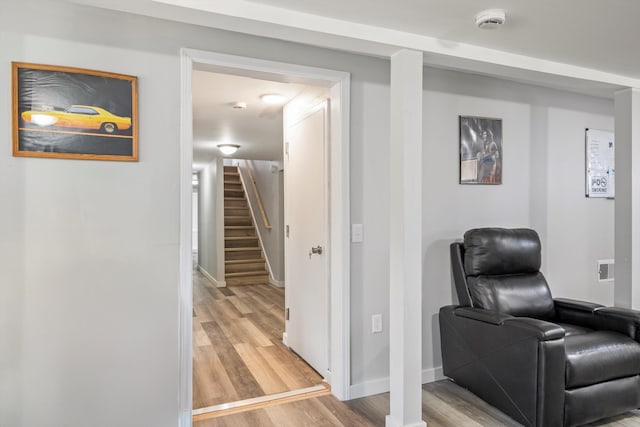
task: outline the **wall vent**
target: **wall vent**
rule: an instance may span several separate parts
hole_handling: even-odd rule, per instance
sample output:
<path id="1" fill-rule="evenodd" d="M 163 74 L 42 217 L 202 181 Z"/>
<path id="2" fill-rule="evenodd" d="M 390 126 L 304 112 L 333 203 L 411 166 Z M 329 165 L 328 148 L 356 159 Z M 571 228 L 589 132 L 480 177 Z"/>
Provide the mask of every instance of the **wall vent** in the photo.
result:
<path id="1" fill-rule="evenodd" d="M 614 260 L 610 259 L 611 260 L 598 260 L 598 282 L 609 282 L 614 281 L 614 267 L 615 265 Z"/>

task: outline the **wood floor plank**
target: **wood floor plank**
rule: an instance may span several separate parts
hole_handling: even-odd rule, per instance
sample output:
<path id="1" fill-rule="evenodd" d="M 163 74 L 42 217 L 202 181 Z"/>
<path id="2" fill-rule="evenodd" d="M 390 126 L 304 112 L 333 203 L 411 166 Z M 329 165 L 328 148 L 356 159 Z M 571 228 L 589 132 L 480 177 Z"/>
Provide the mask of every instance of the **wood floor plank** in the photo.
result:
<path id="1" fill-rule="evenodd" d="M 274 369 L 267 362 L 255 346 L 248 344 L 237 344 L 234 347 L 258 383 L 266 394 L 275 394 L 290 390 Z"/>
<path id="2" fill-rule="evenodd" d="M 265 302 L 260 296 L 259 294 L 255 294 L 247 304 L 251 304 L 254 311 L 255 317 L 259 318 L 264 321 L 271 323 L 275 328 L 282 332 L 284 328 L 283 327 L 285 321 L 284 317 L 285 311 L 276 305 Z M 247 313 L 246 317 L 250 317 Z"/>
<path id="3" fill-rule="evenodd" d="M 275 347 L 262 347 L 257 349 L 268 365 L 271 366 L 278 376 L 287 386 L 289 390 L 295 390 L 320 384 L 322 380 L 320 376 L 316 374 L 315 380 L 309 380 L 305 374 L 296 369 L 292 369 L 287 364 L 288 358 L 285 359 L 278 356 L 282 354 Z"/>
<path id="4" fill-rule="evenodd" d="M 238 324 L 245 332 L 249 337 L 249 342 L 253 344 L 257 347 L 261 347 L 270 346 L 274 343 L 266 336 L 262 333 L 258 327 L 252 323 L 247 317 L 238 320 Z"/>
<path id="5" fill-rule="evenodd" d="M 231 302 L 242 315 L 245 315 L 249 313 L 252 313 L 253 311 L 243 300 L 243 298 L 241 298 L 237 295 L 233 295 L 235 296 L 229 297 L 226 299 L 230 302 Z"/>
<path id="6" fill-rule="evenodd" d="M 235 400 L 240 399 L 232 382 L 213 348 L 199 347 L 194 350 L 194 361 L 198 360 L 203 363 L 194 363 L 193 378 L 194 389 L 193 398 L 193 407 L 206 407 L 211 400 L 217 400 L 231 398 Z"/>
<path id="7" fill-rule="evenodd" d="M 194 322 L 193 333 L 193 344 L 198 347 L 211 346 L 212 344 L 208 336 L 202 327 L 201 322 Z"/>
<path id="8" fill-rule="evenodd" d="M 245 399 L 258 396 L 263 396 L 264 392 L 238 354 L 235 348 L 218 324 L 217 322 L 208 322 L 203 324 L 203 328 L 209 337 L 212 343 L 215 343 L 215 351 L 221 363 L 229 377 L 233 379 L 234 388 L 238 399 Z M 205 406 L 212 406 L 216 404 L 224 403 L 233 400 L 223 400 L 215 399 L 212 402 L 208 402 Z"/>
<path id="9" fill-rule="evenodd" d="M 277 319 L 269 313 L 262 312 L 258 310 L 256 312 L 245 315 L 246 318 L 250 320 L 261 333 L 274 343 L 282 340 L 282 322 Z"/>

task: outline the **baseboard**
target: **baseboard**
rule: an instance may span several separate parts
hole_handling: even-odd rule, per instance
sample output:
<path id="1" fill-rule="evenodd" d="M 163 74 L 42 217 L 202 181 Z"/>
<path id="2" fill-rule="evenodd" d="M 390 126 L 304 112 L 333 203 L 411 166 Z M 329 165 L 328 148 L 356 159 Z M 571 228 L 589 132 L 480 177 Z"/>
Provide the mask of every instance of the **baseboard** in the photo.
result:
<path id="1" fill-rule="evenodd" d="M 275 286 L 280 288 L 284 288 L 285 286 L 285 282 L 283 281 L 278 281 L 274 279 L 270 278 L 269 279 L 269 283 Z"/>
<path id="2" fill-rule="evenodd" d="M 192 425 L 192 417 L 191 410 L 187 411 L 181 411 L 179 417 L 179 424 L 178 422 L 179 427 L 191 427 Z"/>
<path id="3" fill-rule="evenodd" d="M 282 336 L 282 341 L 284 345 L 288 347 L 288 337 L 286 332 L 284 332 Z"/>
<path id="4" fill-rule="evenodd" d="M 226 287 L 226 282 L 224 281 L 219 281 L 214 278 L 210 273 L 205 270 L 202 266 L 198 265 L 197 267 L 198 269 L 204 277 L 210 281 L 213 285 L 219 288 L 224 287 Z"/>
<path id="5" fill-rule="evenodd" d="M 422 420 L 415 423 L 409 424 L 404 424 L 396 420 L 392 419 L 390 415 L 387 415 L 385 419 L 385 427 L 425 427 L 427 426 L 426 422 L 422 421 Z"/>
<path id="6" fill-rule="evenodd" d="M 422 384 L 425 384 L 446 379 L 445 375 L 444 377 L 442 366 L 434 368 L 422 370 Z"/>
<path id="7" fill-rule="evenodd" d="M 380 378 L 381 379 L 372 380 L 350 386 L 349 395 L 349 399 L 353 399 L 388 392 L 390 388 L 390 381 L 388 377 Z M 442 372 L 442 367 L 438 367 L 436 368 L 426 369 L 422 371 L 422 384 L 434 382 L 445 378 Z"/>

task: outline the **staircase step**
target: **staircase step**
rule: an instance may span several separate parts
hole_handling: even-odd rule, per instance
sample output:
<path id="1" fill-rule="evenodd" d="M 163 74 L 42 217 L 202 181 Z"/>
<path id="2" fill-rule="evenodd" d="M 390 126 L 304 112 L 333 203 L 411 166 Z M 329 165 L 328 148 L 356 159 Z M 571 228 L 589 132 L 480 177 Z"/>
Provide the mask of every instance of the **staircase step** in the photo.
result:
<path id="1" fill-rule="evenodd" d="M 246 199 L 243 197 L 224 197 L 224 207 L 227 208 L 248 208 L 248 204 Z"/>
<path id="2" fill-rule="evenodd" d="M 225 189 L 224 192 L 224 196 L 240 196 L 244 195 L 244 191 L 242 190 L 229 190 Z"/>
<path id="3" fill-rule="evenodd" d="M 269 284 L 269 279 L 268 274 L 263 274 L 265 275 L 247 276 L 225 278 L 225 283 L 229 286 L 237 286 L 259 284 Z"/>
<path id="4" fill-rule="evenodd" d="M 246 248 L 225 248 L 225 263 L 232 260 L 260 259 L 262 256 L 262 252 L 260 248 L 254 248 L 250 249 Z"/>
<path id="5" fill-rule="evenodd" d="M 236 272 L 230 273 L 225 273 L 225 278 L 230 277 L 235 277 L 252 276 L 256 276 L 263 275 L 268 276 L 268 272 L 264 270 L 259 270 L 257 271 Z"/>
<path id="6" fill-rule="evenodd" d="M 257 246 L 253 246 L 255 247 L 236 248 L 225 248 L 225 252 L 232 252 L 251 251 L 259 251 L 261 247 Z"/>
<path id="7" fill-rule="evenodd" d="M 258 257 L 258 258 L 237 259 L 231 260 L 227 260 L 225 261 L 225 265 L 230 264 L 244 264 L 251 263 L 264 262 L 266 261 L 262 258 Z"/>
<path id="8" fill-rule="evenodd" d="M 249 217 L 250 215 L 249 210 L 246 206 L 245 208 L 241 207 L 226 207 L 225 205 L 224 210 L 224 216 L 227 217 L 240 216 L 244 216 Z"/>
<path id="9" fill-rule="evenodd" d="M 235 273 L 255 271 L 259 271 L 263 272 L 266 271 L 266 267 L 265 260 L 253 260 L 252 262 L 238 263 L 233 263 L 225 262 L 225 273 Z"/>
<path id="10" fill-rule="evenodd" d="M 224 166 L 224 172 L 237 172 L 238 169 L 237 166 Z"/>
<path id="11" fill-rule="evenodd" d="M 225 238 L 225 248 L 229 249 L 234 248 L 253 249 L 260 246 L 257 237 L 251 237 L 229 238 Z"/>
<path id="12" fill-rule="evenodd" d="M 225 230 L 225 235 L 224 233 L 225 238 L 230 237 L 236 237 L 253 238 L 257 238 L 257 235 L 252 226 L 250 229 L 244 230 Z"/>
<path id="13" fill-rule="evenodd" d="M 236 226 L 250 226 L 252 225 L 252 221 L 250 216 L 226 216 L 225 215 L 224 220 L 225 225 Z"/>

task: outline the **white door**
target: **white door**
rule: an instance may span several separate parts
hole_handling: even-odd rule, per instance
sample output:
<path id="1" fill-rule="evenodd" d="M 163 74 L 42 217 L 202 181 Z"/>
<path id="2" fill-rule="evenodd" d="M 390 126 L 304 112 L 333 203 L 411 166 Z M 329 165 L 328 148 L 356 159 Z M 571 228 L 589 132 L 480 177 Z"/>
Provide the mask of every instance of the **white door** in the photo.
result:
<path id="1" fill-rule="evenodd" d="M 327 244 L 328 240 L 327 201 L 328 191 L 326 178 L 328 137 L 328 101 L 326 100 L 310 108 L 300 108 L 290 104 L 285 107 L 284 115 L 285 151 L 284 155 L 285 187 L 285 277 L 286 283 L 285 302 L 289 315 L 286 325 L 287 345 L 325 378 L 329 368 L 329 293 Z"/>

